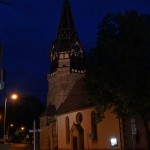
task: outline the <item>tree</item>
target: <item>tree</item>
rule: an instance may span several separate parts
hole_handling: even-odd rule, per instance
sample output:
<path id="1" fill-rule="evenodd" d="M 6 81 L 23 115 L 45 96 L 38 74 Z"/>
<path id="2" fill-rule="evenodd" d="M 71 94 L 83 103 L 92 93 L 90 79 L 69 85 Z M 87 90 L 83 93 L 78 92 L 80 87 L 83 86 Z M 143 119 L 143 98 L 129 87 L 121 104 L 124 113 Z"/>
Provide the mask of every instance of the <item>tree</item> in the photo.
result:
<path id="1" fill-rule="evenodd" d="M 29 133 L 29 129 L 32 129 L 33 127 L 33 121 L 36 120 L 36 124 L 38 129 L 39 127 L 39 117 L 44 110 L 44 106 L 43 105 L 38 98 L 37 98 L 33 96 L 26 96 L 24 97 L 19 97 L 21 98 L 16 101 L 17 102 L 11 103 L 7 106 L 9 107 L 7 113 L 7 125 L 10 125 L 8 124 L 13 123 L 14 125 L 14 127 L 10 130 L 14 133 L 10 134 L 14 137 L 13 138 L 12 140 L 16 142 L 20 142 L 20 140 L 25 138 L 25 136 Z M 25 127 L 25 130 L 21 130 L 22 125 L 23 126 Z"/>
<path id="2" fill-rule="evenodd" d="M 138 11 L 133 10 L 131 11 L 126 11 L 125 13 L 109 14 L 102 20 L 98 27 L 97 39 L 97 43 L 96 48 L 90 51 L 86 79 L 88 93 L 90 98 L 89 101 L 96 104 L 97 120 L 102 121 L 104 117 L 104 112 L 108 109 L 113 107 L 114 113 L 119 117 L 126 115 L 139 115 L 142 117 L 146 127 L 148 126 L 148 121 L 150 118 L 150 77 L 150 15 L 146 14 L 139 13 Z"/>

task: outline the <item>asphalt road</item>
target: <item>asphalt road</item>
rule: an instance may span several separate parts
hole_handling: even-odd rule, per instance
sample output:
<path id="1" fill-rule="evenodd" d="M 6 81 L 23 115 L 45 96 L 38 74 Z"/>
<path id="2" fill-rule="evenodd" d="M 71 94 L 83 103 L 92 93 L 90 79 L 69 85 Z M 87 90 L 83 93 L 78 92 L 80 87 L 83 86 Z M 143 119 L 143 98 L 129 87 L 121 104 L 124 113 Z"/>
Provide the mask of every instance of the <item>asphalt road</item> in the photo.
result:
<path id="1" fill-rule="evenodd" d="M 34 148 L 34 146 L 33 145 L 23 144 L 16 144 L 12 143 L 14 144 L 9 145 L 9 150 L 33 150 Z"/>

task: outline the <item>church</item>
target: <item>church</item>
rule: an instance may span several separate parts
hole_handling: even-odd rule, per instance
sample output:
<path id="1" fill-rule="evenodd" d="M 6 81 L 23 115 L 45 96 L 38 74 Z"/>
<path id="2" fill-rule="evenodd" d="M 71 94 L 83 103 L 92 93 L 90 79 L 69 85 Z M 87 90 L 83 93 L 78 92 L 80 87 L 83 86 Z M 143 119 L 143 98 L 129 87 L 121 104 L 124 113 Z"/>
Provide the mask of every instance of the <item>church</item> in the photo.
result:
<path id="1" fill-rule="evenodd" d="M 84 56 L 85 52 L 83 47 L 80 42 L 74 22 L 70 7 L 69 0 L 64 0 L 64 2 L 62 10 L 56 38 L 52 43 L 49 57 L 51 65 L 51 72 L 47 75 L 48 84 L 47 105 L 45 111 L 41 114 L 40 119 L 40 150 L 104 150 L 108 150 L 112 149 L 119 150 L 124 149 L 124 145 L 123 130 L 122 120 L 118 118 L 113 114 L 111 110 L 106 111 L 105 115 L 105 119 L 101 122 L 97 123 L 94 118 L 95 110 L 95 106 L 87 104 L 87 99 L 85 87 L 84 78 L 86 71 L 85 67 Z M 130 143 L 132 148 L 132 143 L 130 139 L 129 142 Z"/>
<path id="2" fill-rule="evenodd" d="M 85 88 L 84 80 L 83 79 L 85 75 L 84 54 L 84 50 L 80 42 L 75 26 L 69 3 L 69 0 L 64 0 L 64 2 L 60 20 L 56 40 L 52 44 L 50 52 L 51 69 L 51 73 L 47 76 L 48 82 L 48 86 L 47 105 L 46 109 L 40 117 L 40 126 L 41 130 L 40 137 L 40 150 L 51 150 L 55 149 L 64 150 L 71 150 L 102 149 L 116 147 L 116 149 L 120 149 L 121 145 L 120 136 L 120 132 L 119 119 L 117 119 L 113 113 L 109 112 L 106 113 L 106 119 L 102 123 L 98 124 L 94 121 L 94 106 L 91 106 L 86 103 L 87 99 Z"/>

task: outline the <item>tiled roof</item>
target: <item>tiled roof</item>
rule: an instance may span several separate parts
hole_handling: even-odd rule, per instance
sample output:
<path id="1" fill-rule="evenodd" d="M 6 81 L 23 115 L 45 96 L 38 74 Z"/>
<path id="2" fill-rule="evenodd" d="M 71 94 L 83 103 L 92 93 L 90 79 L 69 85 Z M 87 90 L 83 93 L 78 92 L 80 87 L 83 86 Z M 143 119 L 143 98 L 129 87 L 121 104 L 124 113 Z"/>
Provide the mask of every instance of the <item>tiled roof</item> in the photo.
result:
<path id="1" fill-rule="evenodd" d="M 47 116 L 52 116 L 56 115 L 56 109 L 54 105 L 49 105 L 41 115 L 40 117 Z"/>
<path id="2" fill-rule="evenodd" d="M 57 40 L 55 42 L 56 51 L 63 51 L 70 50 L 71 48 L 71 47 L 78 38 L 78 37 L 74 23 L 70 7 L 69 2 L 69 0 L 65 0 L 64 3 L 63 8 L 61 14 L 60 22 L 59 24 L 57 36 Z"/>
<path id="3" fill-rule="evenodd" d="M 83 79 L 78 79 L 80 80 L 77 80 L 70 93 L 63 104 L 61 105 L 57 111 L 57 113 L 58 115 L 73 111 L 88 107 L 90 105 L 88 104 L 87 103 L 87 99 L 85 87 L 85 83 L 84 83 Z"/>

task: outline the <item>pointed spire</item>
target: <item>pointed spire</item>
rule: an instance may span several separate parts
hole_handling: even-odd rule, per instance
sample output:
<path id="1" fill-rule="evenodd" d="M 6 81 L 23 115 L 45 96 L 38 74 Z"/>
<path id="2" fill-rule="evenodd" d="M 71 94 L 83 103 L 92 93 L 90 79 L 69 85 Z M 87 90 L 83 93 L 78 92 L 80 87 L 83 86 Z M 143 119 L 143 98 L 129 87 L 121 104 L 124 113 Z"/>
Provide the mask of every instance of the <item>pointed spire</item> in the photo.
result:
<path id="1" fill-rule="evenodd" d="M 64 67 L 69 70 L 76 69 L 81 69 L 83 65 L 82 61 L 83 57 L 83 48 L 80 43 L 76 30 L 73 20 L 69 3 L 69 0 L 64 0 L 64 4 L 62 10 L 60 21 L 58 28 L 57 36 L 56 40 L 52 43 L 52 46 L 50 52 L 51 70 L 51 72 L 55 72 L 58 68 L 64 68 Z"/>
<path id="2" fill-rule="evenodd" d="M 77 41 L 78 37 L 75 27 L 73 20 L 73 19 L 69 3 L 69 0 L 64 0 L 64 3 L 62 11 L 59 25 L 57 35 L 57 42 L 56 47 L 57 51 L 64 51 L 68 50 L 67 51 L 71 49 L 71 47 L 75 41 L 76 39 Z"/>

